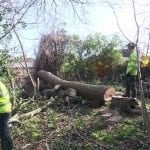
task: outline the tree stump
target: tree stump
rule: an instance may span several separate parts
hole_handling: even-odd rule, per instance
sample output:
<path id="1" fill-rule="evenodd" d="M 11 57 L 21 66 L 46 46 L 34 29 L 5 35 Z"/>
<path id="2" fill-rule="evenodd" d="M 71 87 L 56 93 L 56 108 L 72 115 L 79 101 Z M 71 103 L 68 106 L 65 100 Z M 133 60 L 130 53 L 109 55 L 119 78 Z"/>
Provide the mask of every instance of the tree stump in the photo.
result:
<path id="1" fill-rule="evenodd" d="M 113 95 L 112 100 L 109 105 L 109 108 L 115 110 L 117 110 L 119 113 L 127 115 L 140 115 L 141 113 L 141 109 L 137 101 L 131 98 L 124 97 L 120 96 L 114 96 Z"/>

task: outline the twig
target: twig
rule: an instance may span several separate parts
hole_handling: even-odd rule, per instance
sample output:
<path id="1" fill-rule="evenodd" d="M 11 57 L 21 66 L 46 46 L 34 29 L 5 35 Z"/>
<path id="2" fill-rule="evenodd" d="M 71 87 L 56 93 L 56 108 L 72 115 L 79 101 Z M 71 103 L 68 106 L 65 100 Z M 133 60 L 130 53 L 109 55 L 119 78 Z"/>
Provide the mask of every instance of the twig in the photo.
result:
<path id="1" fill-rule="evenodd" d="M 11 28 L 3 35 L 0 37 L 0 41 L 1 40 L 7 36 L 20 22 L 24 16 L 31 7 L 37 0 L 34 0 L 26 9 L 20 17 L 15 24 L 13 24 Z"/>
<path id="2" fill-rule="evenodd" d="M 131 41 L 124 33 L 120 25 L 118 17 L 114 8 L 110 2 L 108 0 L 107 2 L 109 5 L 111 9 L 112 7 L 113 13 L 114 14 L 117 24 L 117 25 L 122 35 L 129 41 Z"/>

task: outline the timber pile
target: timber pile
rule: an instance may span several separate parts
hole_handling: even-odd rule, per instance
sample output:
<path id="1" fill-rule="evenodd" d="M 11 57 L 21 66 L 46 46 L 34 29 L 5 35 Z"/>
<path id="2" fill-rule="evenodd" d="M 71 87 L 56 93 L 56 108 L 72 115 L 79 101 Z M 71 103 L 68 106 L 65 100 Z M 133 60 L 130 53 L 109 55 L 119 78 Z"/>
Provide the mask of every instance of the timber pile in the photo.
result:
<path id="1" fill-rule="evenodd" d="M 41 95 L 46 99 L 50 99 L 51 97 L 55 97 L 55 99 L 64 99 L 64 101 L 65 103 L 71 101 L 74 103 L 75 101 L 75 103 L 80 101 L 80 99 L 77 95 L 76 90 L 71 88 L 65 89 L 60 85 L 55 85 L 53 89 L 53 87 L 49 89 L 45 89 L 41 90 Z"/>
<path id="2" fill-rule="evenodd" d="M 93 107 L 97 107 L 101 106 L 107 101 L 111 101 L 113 95 L 114 97 L 115 93 L 115 89 L 111 86 L 107 85 L 96 85 L 86 84 L 70 81 L 63 80 L 59 78 L 53 74 L 49 72 L 41 70 L 42 71 L 39 71 L 37 75 L 38 75 L 39 78 L 45 81 L 51 85 L 55 87 L 54 90 L 49 90 L 49 92 L 44 92 L 46 93 L 50 93 L 52 94 L 56 92 L 56 94 L 58 89 L 61 89 L 57 87 L 61 87 L 65 90 L 65 94 L 66 94 L 68 90 L 68 92 L 70 96 L 72 92 L 72 97 L 77 96 L 81 96 L 83 99 L 87 99 L 88 103 Z"/>

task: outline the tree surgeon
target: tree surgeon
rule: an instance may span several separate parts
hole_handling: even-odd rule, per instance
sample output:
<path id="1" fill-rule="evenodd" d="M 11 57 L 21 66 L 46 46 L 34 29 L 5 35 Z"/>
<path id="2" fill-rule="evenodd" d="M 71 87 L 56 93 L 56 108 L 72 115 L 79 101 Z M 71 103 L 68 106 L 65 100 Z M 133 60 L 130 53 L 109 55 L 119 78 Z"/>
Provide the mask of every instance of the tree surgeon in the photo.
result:
<path id="1" fill-rule="evenodd" d="M 138 59 L 137 57 L 137 53 L 136 48 L 135 50 L 136 45 L 135 43 L 129 42 L 127 46 L 128 46 L 129 54 L 129 58 L 126 71 L 126 92 L 125 96 L 130 98 L 131 97 L 132 99 L 136 99 L 136 85 L 135 87 L 138 72 L 138 68 L 137 59 Z"/>
<path id="2" fill-rule="evenodd" d="M 9 129 L 8 124 L 9 119 L 11 111 L 11 105 L 9 97 L 9 93 L 5 85 L 0 81 L 0 132 L 1 146 L 1 150 L 13 150 L 13 144 Z"/>

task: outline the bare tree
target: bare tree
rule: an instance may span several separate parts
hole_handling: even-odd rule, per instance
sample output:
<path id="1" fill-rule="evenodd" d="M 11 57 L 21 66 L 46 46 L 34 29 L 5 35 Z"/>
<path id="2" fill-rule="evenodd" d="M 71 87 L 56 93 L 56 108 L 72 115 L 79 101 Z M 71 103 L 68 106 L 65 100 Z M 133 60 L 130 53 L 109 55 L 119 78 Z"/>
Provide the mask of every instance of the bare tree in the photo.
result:
<path id="1" fill-rule="evenodd" d="M 141 78 L 140 61 L 140 56 L 138 48 L 138 45 L 140 41 L 140 27 L 141 27 L 138 22 L 137 15 L 136 7 L 135 5 L 136 1 L 135 0 L 131 0 L 132 7 L 133 11 L 133 17 L 135 22 L 136 28 L 136 38 L 135 42 L 137 46 L 136 47 L 138 60 L 137 64 L 138 62 L 138 75 L 140 92 L 140 98 L 142 106 L 143 118 L 147 131 L 148 135 L 150 135 L 150 120 L 146 107 L 145 99 L 144 95 L 142 82 Z M 128 40 L 126 41 L 133 41 L 135 40 L 131 40 L 128 38 L 129 37 L 125 35 L 119 23 L 119 19 L 116 13 L 115 9 L 111 3 L 112 2 L 107 1 L 107 2 L 112 9 L 115 17 L 116 19 L 117 24 L 120 31 L 124 38 Z M 148 49 L 147 52 L 148 54 Z"/>
<path id="2" fill-rule="evenodd" d="M 1 34 L 0 39 L 1 40 L 11 33 L 11 31 L 19 25 L 23 23 L 24 23 L 24 18 L 34 14 L 36 14 L 35 17 L 37 14 L 37 17 L 44 16 L 44 14 L 47 14 L 46 17 L 47 20 L 52 17 L 52 12 L 57 13 L 60 5 L 66 6 L 70 7 L 79 19 L 81 20 L 80 15 L 79 16 L 77 7 L 81 7 L 88 4 L 88 1 L 86 0 L 85 1 L 81 0 L 76 0 L 78 1 L 73 0 L 65 1 L 65 0 L 61 2 L 58 0 L 47 0 L 49 1 L 43 0 L 26 0 L 22 1 L 16 0 L 0 0 L 0 23 L 4 29 L 5 30 L 1 30 Z M 32 21 L 31 20 L 32 23 L 36 20 Z M 45 19 L 44 17 L 43 19 Z"/>

